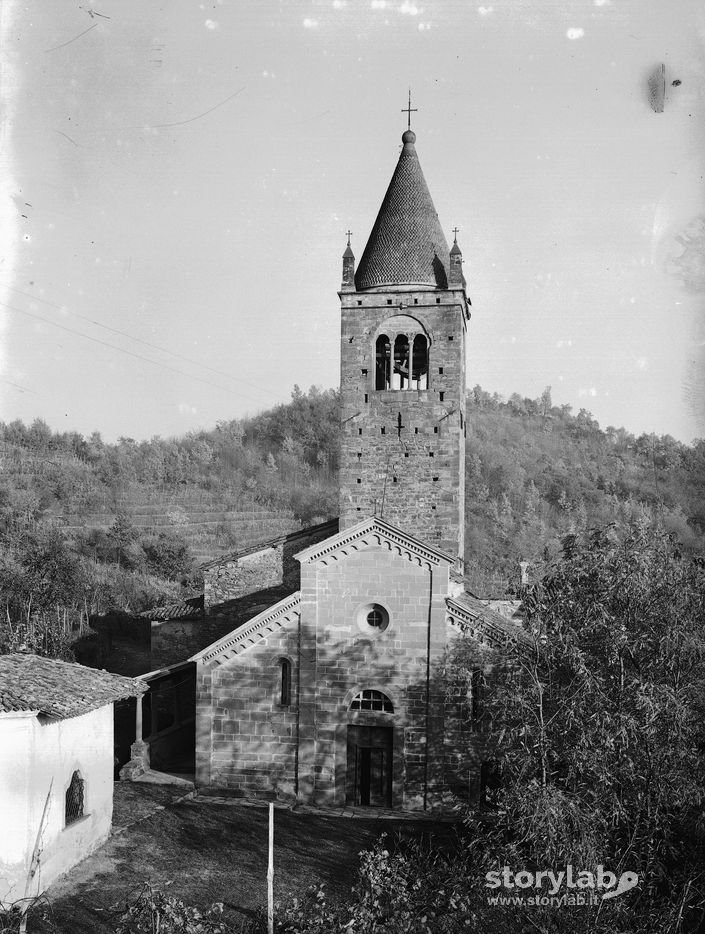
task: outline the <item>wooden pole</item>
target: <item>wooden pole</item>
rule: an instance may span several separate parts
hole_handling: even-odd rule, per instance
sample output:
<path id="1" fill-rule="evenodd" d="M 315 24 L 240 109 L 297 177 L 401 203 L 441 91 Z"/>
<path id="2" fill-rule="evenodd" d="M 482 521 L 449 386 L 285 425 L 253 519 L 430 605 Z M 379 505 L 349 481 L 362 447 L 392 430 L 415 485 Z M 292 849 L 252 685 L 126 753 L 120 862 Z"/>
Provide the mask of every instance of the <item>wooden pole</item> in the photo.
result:
<path id="1" fill-rule="evenodd" d="M 273 895 L 274 861 L 274 855 L 273 851 L 274 843 L 274 805 L 270 801 L 269 808 L 269 848 L 267 877 L 268 893 L 268 934 L 273 934 L 274 930 Z"/>
<path id="2" fill-rule="evenodd" d="M 136 714 L 135 737 L 135 742 L 142 742 L 143 724 L 143 700 L 141 695 L 136 696 Z"/>
<path id="3" fill-rule="evenodd" d="M 19 928 L 19 934 L 25 934 L 27 927 L 27 913 L 29 906 L 29 901 L 30 893 L 34 878 L 39 868 L 42 849 L 42 836 L 50 802 L 53 785 L 53 778 L 52 778 L 44 806 L 37 834 L 28 872 L 25 883 L 25 887 L 24 898 L 21 909 L 21 916 Z"/>

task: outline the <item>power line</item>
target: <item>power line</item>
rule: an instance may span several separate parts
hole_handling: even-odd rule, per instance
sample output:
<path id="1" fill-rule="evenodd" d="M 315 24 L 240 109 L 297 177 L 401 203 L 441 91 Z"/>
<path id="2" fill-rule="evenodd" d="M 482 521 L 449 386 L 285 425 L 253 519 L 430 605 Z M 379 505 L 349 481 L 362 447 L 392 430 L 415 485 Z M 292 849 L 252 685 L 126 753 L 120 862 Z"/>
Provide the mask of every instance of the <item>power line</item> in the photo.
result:
<path id="1" fill-rule="evenodd" d="M 127 338 L 135 342 L 159 351 L 173 357 L 195 365 L 218 375 L 249 386 L 250 382 L 186 356 L 170 350 L 162 346 L 135 336 L 126 331 L 109 326 L 87 316 L 71 310 L 54 302 L 38 297 L 12 286 L 4 284 L 2 287 L 60 311 L 64 311 L 71 316 L 84 320 L 98 327 Z M 263 393 L 277 399 L 277 395 L 263 388 Z"/>
<path id="2" fill-rule="evenodd" d="M 238 393 L 233 389 L 229 389 L 204 378 L 190 374 L 169 365 L 144 356 L 63 325 L 34 313 L 14 307 L 4 302 L 0 302 L 0 306 L 4 307 L 19 314 L 35 319 L 64 331 L 140 360 L 150 363 L 156 366 L 161 367 L 186 378 L 198 381 L 232 395 L 242 395 L 248 398 L 255 399 L 246 393 Z"/>
<path id="3" fill-rule="evenodd" d="M 23 393 L 27 392 L 36 393 L 36 391 L 27 387 L 23 387 L 7 379 L 0 377 L 0 381 L 9 385 Z"/>
<path id="4" fill-rule="evenodd" d="M 162 124 L 156 124 L 149 127 L 150 129 L 163 128 L 168 128 L 182 126 L 195 121 L 211 113 L 215 110 L 219 108 L 244 91 L 246 86 L 243 86 L 231 94 L 226 98 L 205 111 L 194 116 L 186 119 L 174 122 Z"/>
<path id="5" fill-rule="evenodd" d="M 80 33 L 69 40 L 61 44 L 45 50 L 43 50 L 47 53 L 63 48 L 72 43 L 98 26 L 99 24 L 96 23 Z"/>

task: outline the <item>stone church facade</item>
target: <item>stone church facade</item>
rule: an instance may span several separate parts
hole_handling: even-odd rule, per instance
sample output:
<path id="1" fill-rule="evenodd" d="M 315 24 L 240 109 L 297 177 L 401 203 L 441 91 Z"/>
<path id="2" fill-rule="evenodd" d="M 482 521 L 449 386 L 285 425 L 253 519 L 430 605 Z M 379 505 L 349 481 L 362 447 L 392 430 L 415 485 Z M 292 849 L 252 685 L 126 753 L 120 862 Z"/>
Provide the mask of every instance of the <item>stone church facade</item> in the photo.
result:
<path id="1" fill-rule="evenodd" d="M 520 636 L 520 630 L 465 590 L 462 576 L 464 543 L 465 353 L 470 304 L 457 239 L 449 250 L 416 154 L 414 132 L 407 130 L 398 162 L 358 268 L 349 242 L 344 254 L 341 292 L 341 439 L 339 523 L 287 555 L 273 546 L 262 551 L 277 580 L 279 561 L 298 587 L 191 657 L 196 673 L 196 785 L 302 801 L 323 806 L 375 806 L 412 810 L 441 808 L 455 796 L 470 796 L 479 786 L 484 750 L 474 697 L 448 683 L 447 659 L 458 639 L 466 639 L 479 679 L 503 646 Z M 227 562 L 228 585 L 241 597 L 249 579 L 258 579 L 257 553 Z"/>

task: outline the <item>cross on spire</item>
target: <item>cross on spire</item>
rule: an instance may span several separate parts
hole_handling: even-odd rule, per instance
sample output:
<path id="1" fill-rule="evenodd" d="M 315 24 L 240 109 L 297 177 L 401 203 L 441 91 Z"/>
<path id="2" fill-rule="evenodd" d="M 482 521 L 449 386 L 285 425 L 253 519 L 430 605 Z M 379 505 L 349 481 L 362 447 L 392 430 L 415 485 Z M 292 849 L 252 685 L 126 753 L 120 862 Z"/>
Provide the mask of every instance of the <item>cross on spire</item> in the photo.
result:
<path id="1" fill-rule="evenodd" d="M 459 232 L 459 228 L 458 227 L 454 227 L 453 229 L 454 237 L 454 241 L 457 242 L 457 233 Z"/>
<path id="2" fill-rule="evenodd" d="M 411 108 L 411 92 L 409 88 L 408 99 L 408 104 L 407 108 L 402 108 L 401 112 L 406 112 L 408 117 L 408 128 L 410 131 L 410 118 L 411 112 L 418 112 L 418 108 Z"/>
<path id="3" fill-rule="evenodd" d="M 353 234 L 352 231 L 348 230 L 349 231 L 346 231 L 347 240 L 347 244 L 348 248 L 351 244 L 350 243 L 350 239 Z"/>

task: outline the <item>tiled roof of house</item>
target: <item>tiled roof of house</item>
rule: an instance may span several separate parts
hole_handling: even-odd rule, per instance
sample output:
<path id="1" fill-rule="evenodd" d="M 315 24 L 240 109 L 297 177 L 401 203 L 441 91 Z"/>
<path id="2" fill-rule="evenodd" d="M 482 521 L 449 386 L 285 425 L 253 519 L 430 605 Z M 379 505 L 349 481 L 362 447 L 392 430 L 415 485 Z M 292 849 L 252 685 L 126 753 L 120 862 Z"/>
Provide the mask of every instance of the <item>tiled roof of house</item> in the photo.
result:
<path id="1" fill-rule="evenodd" d="M 31 710 L 58 719 L 69 718 L 83 714 L 118 700 L 139 695 L 147 691 L 147 684 L 138 680 L 72 663 L 26 654 L 0 655 L 0 713 L 22 710 Z"/>
<path id="2" fill-rule="evenodd" d="M 164 621 L 178 619 L 195 619 L 204 616 L 204 595 L 200 594 L 190 598 L 167 605 L 149 609 L 140 613 L 140 617 L 152 620 L 157 620 Z"/>
<path id="3" fill-rule="evenodd" d="M 449 249 L 415 150 L 415 134 L 409 130 L 401 136 L 404 143 L 397 165 L 356 272 L 355 283 L 359 290 L 393 285 L 412 284 L 447 289 L 447 272 L 449 261 Z"/>
<path id="4" fill-rule="evenodd" d="M 0 687 L 0 712 L 26 711 L 35 709 L 29 702 L 18 697 L 10 691 Z"/>

